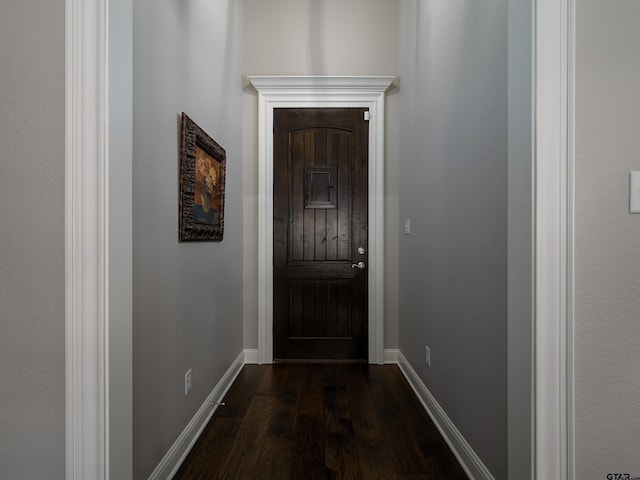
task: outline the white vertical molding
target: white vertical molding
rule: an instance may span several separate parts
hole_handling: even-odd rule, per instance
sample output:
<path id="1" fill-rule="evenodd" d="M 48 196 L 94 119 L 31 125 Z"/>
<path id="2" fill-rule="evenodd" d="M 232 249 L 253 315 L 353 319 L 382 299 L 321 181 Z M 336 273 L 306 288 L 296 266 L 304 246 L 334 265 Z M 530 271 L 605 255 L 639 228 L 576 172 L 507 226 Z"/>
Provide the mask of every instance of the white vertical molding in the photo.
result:
<path id="1" fill-rule="evenodd" d="M 566 37 L 567 43 L 566 53 L 567 73 L 567 188 L 566 196 L 567 208 L 567 250 L 566 329 L 566 365 L 565 374 L 567 419 L 566 424 L 567 449 L 566 456 L 567 480 L 575 480 L 575 336 L 575 86 L 576 22 L 576 7 L 575 0 L 567 0 L 567 33 Z"/>
<path id="2" fill-rule="evenodd" d="M 536 5 L 536 265 L 536 322 L 535 339 L 536 365 L 535 460 L 536 478 L 542 480 L 567 480 L 573 478 L 573 373 L 573 192 L 572 142 L 573 132 L 573 76 L 571 72 L 573 57 L 573 0 L 537 0 Z"/>
<path id="3" fill-rule="evenodd" d="M 385 110 L 384 91 L 373 101 L 373 107 L 370 107 L 370 122 L 374 122 L 374 127 L 369 129 L 369 224 L 369 258 L 375 261 L 369 261 L 368 270 L 368 330 L 369 334 L 368 345 L 369 364 L 384 364 L 384 251 L 384 199 L 385 195 L 384 184 L 384 132 Z"/>
<path id="4" fill-rule="evenodd" d="M 563 63 L 566 67 L 566 87 L 564 104 L 566 118 L 564 118 L 566 131 L 566 191 L 564 197 L 566 204 L 566 231 L 565 244 L 566 248 L 565 257 L 566 264 L 565 293 L 565 306 L 566 323 L 564 330 L 565 336 L 562 340 L 565 346 L 563 372 L 563 380 L 565 390 L 564 405 L 566 409 L 564 431 L 566 446 L 565 460 L 566 479 L 575 480 L 575 383 L 574 379 L 575 339 L 575 84 L 576 15 L 575 0 L 566 0 L 566 15 L 563 19 L 565 27 L 564 38 L 567 46 L 563 50 Z"/>
<path id="5" fill-rule="evenodd" d="M 273 110 L 264 94 L 259 91 L 258 96 L 258 167 L 259 181 L 258 204 L 259 213 L 258 276 L 258 364 L 264 364 L 273 363 L 273 217 Z"/>
<path id="6" fill-rule="evenodd" d="M 106 106 L 107 78 L 107 0 L 66 0 L 65 37 L 66 88 L 65 113 L 65 292 L 66 412 L 66 480 L 108 479 L 108 338 L 107 333 L 108 311 L 108 230 L 107 111 Z"/>
<path id="7" fill-rule="evenodd" d="M 339 108 L 358 107 L 369 108 L 372 115 L 369 130 L 369 313 L 369 362 L 382 364 L 384 360 L 384 244 L 384 96 L 395 77 L 268 76 L 248 76 L 247 80 L 258 90 L 258 199 L 259 203 L 258 260 L 258 360 L 260 364 L 273 362 L 273 119 L 273 108 L 315 108 L 330 107 Z"/>

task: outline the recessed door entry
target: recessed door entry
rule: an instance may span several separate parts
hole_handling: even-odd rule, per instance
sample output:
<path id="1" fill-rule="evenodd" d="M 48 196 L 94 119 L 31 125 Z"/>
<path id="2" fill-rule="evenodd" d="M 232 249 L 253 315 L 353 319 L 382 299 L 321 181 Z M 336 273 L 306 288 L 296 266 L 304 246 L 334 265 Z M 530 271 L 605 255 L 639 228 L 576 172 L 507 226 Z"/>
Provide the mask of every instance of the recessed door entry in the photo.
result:
<path id="1" fill-rule="evenodd" d="M 296 109 L 274 109 L 274 271 L 274 359 L 340 359 L 367 360 L 368 330 L 367 306 L 368 302 L 367 262 L 368 256 L 368 122 L 364 120 L 364 108 L 300 108 Z"/>

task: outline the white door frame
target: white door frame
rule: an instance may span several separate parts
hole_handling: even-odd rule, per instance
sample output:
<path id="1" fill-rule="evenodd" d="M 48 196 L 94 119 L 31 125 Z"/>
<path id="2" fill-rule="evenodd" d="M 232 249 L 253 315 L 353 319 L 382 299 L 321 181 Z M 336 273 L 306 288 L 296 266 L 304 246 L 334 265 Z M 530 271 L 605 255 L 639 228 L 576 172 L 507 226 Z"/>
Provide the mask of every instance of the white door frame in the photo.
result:
<path id="1" fill-rule="evenodd" d="M 362 77 L 298 76 L 249 76 L 248 79 L 258 92 L 258 202 L 259 206 L 258 253 L 258 362 L 262 364 L 273 362 L 273 112 L 275 108 L 339 108 L 360 107 L 369 109 L 369 165 L 368 188 L 369 217 L 368 314 L 368 363 L 382 364 L 384 357 L 384 121 L 385 93 L 395 78 L 391 76 Z"/>
<path id="2" fill-rule="evenodd" d="M 536 0 L 534 4 L 535 32 L 534 106 L 535 116 L 534 122 L 535 244 L 535 319 L 533 344 L 534 348 L 534 424 L 535 479 L 570 480 L 575 479 L 574 430 L 574 180 L 574 114 L 575 0 Z"/>
<path id="3" fill-rule="evenodd" d="M 108 324 L 108 193 L 108 81 L 108 0 L 66 0 L 66 161 L 65 165 L 66 363 L 66 480 L 109 479 L 109 441 Z M 535 429 L 534 468 L 531 478 L 549 480 L 574 478 L 573 453 L 573 194 L 573 58 L 574 0 L 532 0 L 536 51 L 533 81 L 535 88 L 535 168 L 536 228 L 536 321 L 531 330 L 534 340 L 535 411 L 532 420 Z M 382 341 L 382 331 L 378 331 L 370 352 L 377 352 Z M 265 346 L 261 346 L 261 361 L 271 361 Z M 382 208 L 382 196 L 373 199 L 373 205 Z M 260 298 L 270 297 L 271 292 L 260 290 Z M 381 110 L 375 109 L 374 122 Z M 261 265 L 261 275 L 265 274 L 265 265 Z"/>
<path id="4" fill-rule="evenodd" d="M 66 479 L 71 480 L 92 479 L 109 480 L 109 383 L 108 312 L 109 284 L 108 261 L 108 176 L 107 39 L 108 27 L 107 0 L 65 0 L 65 67 L 66 71 L 65 108 L 65 315 L 66 397 L 65 401 L 66 429 Z"/>

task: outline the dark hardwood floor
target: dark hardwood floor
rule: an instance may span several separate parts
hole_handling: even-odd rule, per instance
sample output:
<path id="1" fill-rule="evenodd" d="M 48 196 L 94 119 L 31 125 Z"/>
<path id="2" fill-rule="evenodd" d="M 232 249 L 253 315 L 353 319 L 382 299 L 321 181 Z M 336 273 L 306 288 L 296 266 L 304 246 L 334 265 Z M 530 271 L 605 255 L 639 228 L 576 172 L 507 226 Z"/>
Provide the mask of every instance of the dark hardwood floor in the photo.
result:
<path id="1" fill-rule="evenodd" d="M 425 479 L 467 480 L 467 477 L 412 391 L 396 365 L 333 364 L 301 364 L 249 365 L 244 368 L 225 398 L 226 405 L 219 407 L 174 479 L 179 480 L 246 479 L 310 480 L 315 479 L 412 480 Z"/>

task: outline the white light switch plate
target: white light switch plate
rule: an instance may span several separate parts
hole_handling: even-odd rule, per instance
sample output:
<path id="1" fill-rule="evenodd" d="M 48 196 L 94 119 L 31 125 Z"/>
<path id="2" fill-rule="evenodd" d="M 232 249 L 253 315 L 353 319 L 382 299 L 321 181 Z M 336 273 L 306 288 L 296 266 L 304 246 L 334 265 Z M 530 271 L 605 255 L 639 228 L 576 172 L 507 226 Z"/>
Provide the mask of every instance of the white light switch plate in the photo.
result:
<path id="1" fill-rule="evenodd" d="M 640 172 L 636 171 L 634 172 L 630 172 L 630 213 L 640 213 Z"/>
<path id="2" fill-rule="evenodd" d="M 411 232 L 411 220 L 410 218 L 406 218 L 404 224 L 404 233 L 406 234 L 410 234 Z"/>

